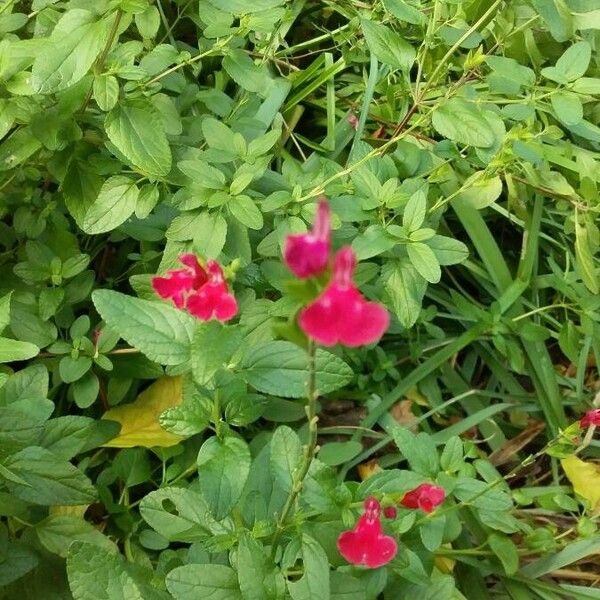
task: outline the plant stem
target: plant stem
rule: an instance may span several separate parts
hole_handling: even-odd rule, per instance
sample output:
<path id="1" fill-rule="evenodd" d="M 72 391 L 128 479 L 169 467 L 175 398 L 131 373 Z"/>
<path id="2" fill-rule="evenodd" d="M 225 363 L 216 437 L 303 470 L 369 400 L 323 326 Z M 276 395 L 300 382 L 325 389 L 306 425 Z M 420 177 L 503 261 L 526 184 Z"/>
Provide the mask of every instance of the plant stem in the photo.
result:
<path id="1" fill-rule="evenodd" d="M 308 347 L 308 379 L 306 403 L 305 409 L 308 423 L 308 438 L 303 450 L 302 461 L 293 474 L 292 487 L 285 504 L 277 521 L 276 531 L 273 536 L 272 545 L 274 553 L 281 534 L 299 496 L 302 490 L 304 480 L 308 473 L 317 448 L 318 418 L 316 411 L 316 406 L 318 395 L 316 387 L 316 346 L 313 340 L 309 340 Z"/>

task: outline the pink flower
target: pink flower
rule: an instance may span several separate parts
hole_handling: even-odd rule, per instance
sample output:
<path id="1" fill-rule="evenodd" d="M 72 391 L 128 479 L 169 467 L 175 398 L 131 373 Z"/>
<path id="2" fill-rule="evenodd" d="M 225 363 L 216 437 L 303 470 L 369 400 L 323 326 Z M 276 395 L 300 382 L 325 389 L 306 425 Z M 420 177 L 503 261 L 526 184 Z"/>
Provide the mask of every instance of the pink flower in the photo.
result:
<path id="1" fill-rule="evenodd" d="M 378 568 L 390 562 L 395 556 L 397 552 L 397 543 L 393 538 L 383 533 L 380 517 L 381 509 L 380 503 L 374 498 L 368 498 L 364 503 L 364 512 L 353 530 L 342 532 L 338 538 L 337 545 L 340 554 L 349 562 L 356 565 L 364 565 L 370 568 Z"/>
<path id="2" fill-rule="evenodd" d="M 202 285 L 199 289 L 196 289 L 188 296 L 186 306 L 189 313 L 201 320 L 208 320 L 215 318 L 221 321 L 226 321 L 231 319 L 237 314 L 238 308 L 235 297 L 230 293 L 226 284 L 221 266 L 215 260 L 209 260 L 207 264 L 208 281 Z"/>
<path id="3" fill-rule="evenodd" d="M 286 240 L 284 251 L 284 260 L 289 269 L 298 277 L 303 279 L 321 274 L 327 269 L 331 244 L 331 216 L 328 201 L 322 197 L 319 202 L 312 230 L 303 234 L 289 235 Z"/>
<path id="4" fill-rule="evenodd" d="M 443 488 L 429 484 L 421 484 L 416 488 L 406 493 L 400 502 L 404 507 L 414 509 L 420 509 L 427 513 L 431 513 L 436 507 L 444 502 L 445 498 L 445 491 Z"/>
<path id="5" fill-rule="evenodd" d="M 207 282 L 208 276 L 206 272 L 194 254 L 184 254 L 179 257 L 179 261 L 186 267 L 182 269 L 170 270 L 165 277 L 157 276 L 152 278 L 152 286 L 159 296 L 164 299 L 171 299 L 178 308 L 183 308 L 185 301 L 186 295 L 195 289 L 199 288 Z"/>
<path id="6" fill-rule="evenodd" d="M 380 339 L 389 326 L 389 314 L 383 305 L 365 300 L 353 282 L 353 274 L 356 264 L 355 254 L 350 247 L 344 247 L 335 255 L 332 281 L 317 299 L 301 311 L 299 320 L 301 328 L 310 337 L 325 346 L 332 346 L 338 343 L 351 347 L 355 347 L 372 343 Z"/>
<path id="7" fill-rule="evenodd" d="M 598 409 L 594 409 L 589 411 L 580 419 L 579 423 L 581 428 L 587 428 L 591 426 L 600 426 L 600 408 Z"/>

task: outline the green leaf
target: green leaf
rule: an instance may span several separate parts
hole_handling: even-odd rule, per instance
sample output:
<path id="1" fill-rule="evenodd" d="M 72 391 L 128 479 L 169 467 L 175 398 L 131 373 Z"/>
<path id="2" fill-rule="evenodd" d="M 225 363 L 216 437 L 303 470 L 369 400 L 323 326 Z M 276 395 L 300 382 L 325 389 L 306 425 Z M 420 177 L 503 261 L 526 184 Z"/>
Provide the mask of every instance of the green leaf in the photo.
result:
<path id="1" fill-rule="evenodd" d="M 92 12 L 80 9 L 71 9 L 66 12 L 56 25 L 45 49 L 36 56 L 32 66 L 31 87 L 35 93 L 46 94 L 53 93 L 71 87 L 83 78 L 89 70 L 106 42 L 109 27 L 116 16 L 96 21 L 96 15 Z"/>
<path id="2" fill-rule="evenodd" d="M 59 363 L 59 372 L 62 380 L 66 383 L 72 383 L 78 380 L 88 371 L 92 364 L 91 358 L 84 356 L 80 356 L 77 358 L 73 358 L 70 356 L 64 356 Z"/>
<path id="3" fill-rule="evenodd" d="M 412 327 L 418 318 L 421 311 L 422 302 L 427 286 L 427 282 L 417 271 L 410 261 L 406 258 L 401 259 L 384 265 L 382 276 L 384 287 L 394 312 L 402 326 L 406 328 Z"/>
<path id="4" fill-rule="evenodd" d="M 395 69 L 400 69 L 407 72 L 412 66 L 416 57 L 416 51 L 404 38 L 390 28 L 370 20 L 362 19 L 361 26 L 370 51 L 377 57 L 377 59 Z"/>
<path id="5" fill-rule="evenodd" d="M 218 169 L 199 159 L 192 160 L 184 160 L 177 163 L 179 170 L 190 178 L 192 181 L 205 188 L 219 190 L 224 188 L 226 181 L 225 175 Z"/>
<path id="6" fill-rule="evenodd" d="M 9 325 L 10 321 L 10 303 L 11 297 L 13 292 L 11 291 L 4 295 L 0 299 L 0 333 Z"/>
<path id="7" fill-rule="evenodd" d="M 330 466 L 336 466 L 342 464 L 351 460 L 360 453 L 363 449 L 362 443 L 358 442 L 349 441 L 345 442 L 332 442 L 322 445 L 319 451 L 318 457 L 321 462 Z"/>
<path id="8" fill-rule="evenodd" d="M 223 249 L 227 235 L 227 223 L 224 217 L 218 213 L 202 212 L 196 223 L 196 229 L 193 240 L 196 252 L 208 259 L 212 258 L 216 260 Z"/>
<path id="9" fill-rule="evenodd" d="M 567 5 L 564 0 L 532 0 L 532 4 L 544 20 L 548 27 L 552 36 L 557 42 L 566 42 L 573 34 L 573 23 L 572 12 Z"/>
<path id="10" fill-rule="evenodd" d="M 237 579 L 236 573 L 232 568 L 218 564 L 190 564 L 170 570 L 166 578 L 166 585 L 168 590 L 176 600 L 189 600 L 193 598 L 204 598 L 212 600 L 243 600 Z"/>
<path id="11" fill-rule="evenodd" d="M 329 561 L 325 552 L 319 543 L 305 533 L 301 537 L 301 545 L 295 539 L 286 549 L 285 554 L 299 554 L 302 559 L 304 574 L 298 581 L 288 581 L 287 586 L 289 594 L 293 600 L 313 600 L 317 598 L 321 600 L 330 600 Z"/>
<path id="12" fill-rule="evenodd" d="M 442 470 L 449 472 L 455 472 L 461 469 L 464 463 L 463 446 L 461 439 L 455 436 L 449 439 L 445 446 L 440 459 L 440 466 Z"/>
<path id="13" fill-rule="evenodd" d="M 79 408 L 87 408 L 93 404 L 98 397 L 99 391 L 99 381 L 97 376 L 93 372 L 89 371 L 74 383 L 72 389 L 75 402 Z"/>
<path id="14" fill-rule="evenodd" d="M 74 541 L 68 549 L 67 564 L 67 573 L 71 592 L 75 600 L 165 600 L 165 595 L 160 595 L 157 590 L 149 591 L 148 586 L 149 577 L 145 571 L 137 571 L 136 577 L 129 573 L 128 565 L 118 553 L 108 551 L 104 548 L 92 543 L 81 541 Z"/>
<path id="15" fill-rule="evenodd" d="M 270 444 L 270 472 L 274 485 L 286 495 L 291 492 L 293 484 L 293 474 L 300 462 L 302 455 L 302 450 L 300 441 L 296 432 L 286 426 L 279 426 L 273 434 Z"/>
<path id="16" fill-rule="evenodd" d="M 576 219 L 575 234 L 576 232 L 575 247 L 576 263 L 577 269 L 585 285 L 592 293 L 596 294 L 600 293 L 600 287 L 596 270 L 594 258 L 591 250 L 591 246 L 587 227 L 582 226 Z"/>
<path id="17" fill-rule="evenodd" d="M 118 82 L 115 76 L 106 74 L 95 76 L 93 86 L 93 96 L 100 109 L 106 112 L 111 110 L 117 102 L 119 95 L 119 87 Z"/>
<path id="18" fill-rule="evenodd" d="M 98 446 L 118 432 L 118 425 L 116 428 L 107 422 L 97 420 L 87 417 L 70 415 L 50 419 L 45 425 L 38 444 L 64 460 L 69 460 L 82 451 Z M 108 429 L 104 431 L 106 425 L 110 425 Z M 98 439 L 96 444 L 94 438 Z"/>
<path id="19" fill-rule="evenodd" d="M 422 225 L 425 219 L 427 207 L 426 205 L 427 199 L 425 192 L 421 189 L 420 189 L 411 196 L 404 209 L 403 216 L 403 225 L 409 233 L 418 230 Z"/>
<path id="20" fill-rule="evenodd" d="M 352 247 L 356 253 L 358 260 L 364 260 L 380 254 L 392 248 L 396 245 L 397 241 L 390 235 L 386 231 L 381 225 L 370 225 L 363 233 L 358 235 L 352 243 Z"/>
<path id="21" fill-rule="evenodd" d="M 412 470 L 423 475 L 430 477 L 436 476 L 439 468 L 438 457 L 436 447 L 430 436 L 423 432 L 416 435 L 412 433 L 404 427 L 395 425 L 389 433 L 392 435 L 394 442 L 408 462 Z"/>
<path id="22" fill-rule="evenodd" d="M 561 121 L 566 125 L 575 125 L 583 120 L 583 107 L 579 98 L 576 94 L 568 92 L 557 92 L 551 96 L 551 103 L 557 117 Z"/>
<path id="23" fill-rule="evenodd" d="M 112 541 L 93 526 L 82 518 L 69 515 L 52 515 L 36 524 L 35 531 L 41 543 L 47 550 L 64 558 L 67 557 L 69 545 L 74 541 L 88 542 L 110 553 L 115 553 L 119 550 Z"/>
<path id="24" fill-rule="evenodd" d="M 425 19 L 423 13 L 403 0 L 383 0 L 384 9 L 401 21 L 407 22 L 415 25 L 419 25 L 423 23 Z"/>
<path id="25" fill-rule="evenodd" d="M 440 281 L 441 275 L 440 265 L 432 249 L 427 245 L 421 242 L 412 242 L 407 245 L 408 258 L 416 270 L 424 279 L 430 283 L 436 283 Z"/>
<path id="26" fill-rule="evenodd" d="M 472 103 L 460 98 L 452 98 L 445 102 L 432 114 L 432 125 L 439 134 L 451 140 L 456 142 L 481 148 L 488 148 L 495 142 L 494 134 L 482 110 Z"/>
<path id="27" fill-rule="evenodd" d="M 502 191 L 502 180 L 497 175 L 490 178 L 484 171 L 477 171 L 467 179 L 463 185 L 463 189 L 457 196 L 455 202 L 463 202 L 478 210 L 488 206 L 498 199 Z"/>
<path id="28" fill-rule="evenodd" d="M 446 521 L 445 515 L 439 515 L 425 521 L 419 529 L 420 538 L 426 548 L 431 552 L 438 550 L 442 543 Z"/>
<path id="29" fill-rule="evenodd" d="M 140 513 L 143 519 L 157 532 L 170 541 L 178 541 L 191 543 L 207 539 L 210 535 L 226 533 L 225 529 L 215 521 L 203 496 L 188 489 L 177 487 L 167 487 L 150 493 L 143 498 L 140 505 Z"/>
<path id="30" fill-rule="evenodd" d="M 245 0 L 208 0 L 215 8 L 235 14 L 248 14 L 265 10 L 271 9 L 284 4 L 286 0 L 256 0 L 250 3 Z"/>
<path id="31" fill-rule="evenodd" d="M 235 49 L 230 51 L 224 58 L 222 63 L 225 70 L 236 83 L 246 90 L 263 95 L 267 94 L 273 82 L 268 73 L 264 65 L 258 65 L 243 51 L 239 49 Z"/>
<path id="32" fill-rule="evenodd" d="M 126 221 L 131 215 L 135 209 L 139 193 L 139 189 L 133 180 L 123 176 L 114 176 L 105 181 L 96 199 L 86 212 L 82 224 L 82 228 L 86 233 L 93 234 L 105 233 L 114 229 Z"/>
<path id="33" fill-rule="evenodd" d="M 3 337 L 0 337 L 0 363 L 9 363 L 9 362 L 25 360 L 35 357 L 40 351 L 40 347 L 28 342 L 15 340 Z"/>
<path id="34" fill-rule="evenodd" d="M 149 176 L 158 178 L 166 176 L 171 168 L 171 151 L 166 136 L 163 123 L 150 101 L 142 98 L 121 102 L 107 115 L 105 123 L 105 130 L 112 144 L 137 168 L 143 173 Z"/>
<path id="35" fill-rule="evenodd" d="M 488 536 L 488 543 L 491 549 L 501 562 L 507 575 L 514 575 L 517 571 L 519 567 L 519 556 L 515 545 L 510 538 L 504 535 L 493 533 Z"/>
<path id="36" fill-rule="evenodd" d="M 157 7 L 152 5 L 146 8 L 143 12 L 139 12 L 134 15 L 136 26 L 143 38 L 153 38 L 158 31 L 160 24 L 160 15 Z"/>
<path id="37" fill-rule="evenodd" d="M 591 47 L 588 41 L 581 41 L 570 46 L 556 62 L 555 67 L 564 77 L 568 81 L 573 81 L 584 76 L 589 66 L 591 58 Z"/>
<path id="38" fill-rule="evenodd" d="M 215 374 L 219 369 L 224 368 L 240 345 L 242 340 L 241 330 L 237 327 L 225 326 L 215 320 L 197 324 L 193 337 L 191 354 L 192 369 L 195 381 L 200 385 L 206 385 L 210 383 Z"/>
<path id="39" fill-rule="evenodd" d="M 262 392 L 279 396 L 296 398 L 303 397 L 306 393 L 306 389 L 308 373 L 308 362 L 306 352 L 291 342 L 283 341 L 276 341 L 254 346 L 244 358 L 240 371 L 243 378 L 256 389 Z M 346 363 L 336 356 L 319 348 L 316 354 L 317 388 L 320 393 L 324 394 L 340 388 L 347 384 L 353 376 L 352 370 Z"/>
<path id="40" fill-rule="evenodd" d="M 35 551 L 27 545 L 17 542 L 11 542 L 6 539 L 6 533 L 0 543 L 0 555 L 2 559 L 0 562 L 0 587 L 3 587 L 31 572 L 38 564 L 38 557 Z"/>
<path id="41" fill-rule="evenodd" d="M 178 436 L 187 437 L 200 433 L 208 427 L 209 423 L 211 406 L 206 406 L 200 402 L 195 401 L 189 402 L 185 402 L 181 405 L 170 408 L 161 413 L 159 421 L 162 428 Z"/>
<path id="42" fill-rule="evenodd" d="M 263 228 L 263 217 L 262 213 L 254 201 L 248 195 L 239 195 L 232 198 L 228 204 L 228 206 L 233 216 L 241 223 L 250 229 L 259 230 Z"/>
<path id="43" fill-rule="evenodd" d="M 427 241 L 427 245 L 432 249 L 436 258 L 440 265 L 451 265 L 461 263 L 468 257 L 469 253 L 468 247 L 461 241 L 446 236 L 436 235 Z"/>
<path id="44" fill-rule="evenodd" d="M 109 290 L 95 290 L 92 295 L 94 305 L 105 322 L 119 333 L 121 337 L 152 360 L 167 365 L 177 365 L 189 361 L 191 353 L 191 336 L 194 329 L 195 320 L 187 314 L 164 303 L 147 301 Z"/>
<path id="45" fill-rule="evenodd" d="M 237 576 L 243 600 L 277 600 L 283 596 L 284 580 L 282 574 L 275 570 L 273 562 L 265 551 L 263 545 L 245 532 L 240 536 L 237 557 Z"/>
<path id="46" fill-rule="evenodd" d="M 7 458 L 2 465 L 9 471 L 25 483 L 21 484 L 7 480 L 6 485 L 12 493 L 27 502 L 49 506 L 59 504 L 69 505 L 88 504 L 92 502 L 96 496 L 95 490 L 88 478 L 80 471 L 68 462 L 62 462 L 52 453 L 40 447 L 31 446 Z"/>
<path id="47" fill-rule="evenodd" d="M 12 169 L 25 161 L 42 147 L 41 143 L 34 135 L 30 127 L 23 127 L 18 129 L 7 139 L 0 144 L 0 172 Z"/>
<path id="48" fill-rule="evenodd" d="M 223 439 L 212 437 L 205 441 L 199 451 L 197 459 L 200 489 L 215 517 L 220 520 L 229 514 L 240 498 L 249 473 L 251 458 L 247 444 L 240 438 L 229 436 Z"/>

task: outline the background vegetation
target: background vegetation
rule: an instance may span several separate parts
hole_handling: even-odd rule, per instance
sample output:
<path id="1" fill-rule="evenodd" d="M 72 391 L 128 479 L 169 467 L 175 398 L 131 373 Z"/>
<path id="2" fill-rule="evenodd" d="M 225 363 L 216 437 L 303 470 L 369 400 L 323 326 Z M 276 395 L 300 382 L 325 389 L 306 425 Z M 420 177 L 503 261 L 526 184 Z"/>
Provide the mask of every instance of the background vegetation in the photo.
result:
<path id="1" fill-rule="evenodd" d="M 599 443 L 575 424 L 597 396 L 600 337 L 598 246 L 600 117 L 599 0 L 32 0 L 0 1 L 0 258 L 1 264 L 0 337 L 0 597 L 8 599 L 349 599 L 599 599 L 600 501 Z M 304 437 L 305 341 L 294 318 L 311 291 L 293 282 L 280 259 L 285 234 L 307 230 L 320 194 L 329 196 L 334 214 L 334 245 L 352 244 L 361 261 L 356 278 L 367 296 L 385 303 L 394 317 L 390 331 L 375 348 L 320 350 L 317 356 L 321 449 L 285 522 L 278 517 L 294 488 Z M 178 254 L 191 251 L 223 262 L 241 310 L 234 326 L 198 322 L 157 299 L 150 287 L 150 276 L 176 267 Z M 371 571 L 346 565 L 334 546 L 339 532 L 354 525 L 364 498 L 372 494 L 388 506 L 425 479 L 446 488 L 447 502 L 430 516 L 403 508 L 384 527 L 399 540 L 399 554 L 387 567 Z"/>

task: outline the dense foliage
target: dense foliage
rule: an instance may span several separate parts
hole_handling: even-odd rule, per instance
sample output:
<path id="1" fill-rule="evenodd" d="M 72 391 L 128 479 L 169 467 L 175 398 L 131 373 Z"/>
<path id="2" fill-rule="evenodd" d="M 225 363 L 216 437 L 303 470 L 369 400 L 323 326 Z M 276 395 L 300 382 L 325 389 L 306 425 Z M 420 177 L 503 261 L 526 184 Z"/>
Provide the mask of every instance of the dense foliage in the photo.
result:
<path id="1" fill-rule="evenodd" d="M 599 598 L 600 443 L 594 440 L 596 413 L 577 421 L 600 401 L 600 286 L 597 254 L 600 168 L 600 0 L 0 0 L 0 575 L 0 598 L 8 600 L 189 600 L 373 600 L 381 598 L 554 600 Z M 347 344 L 315 349 L 296 317 L 327 285 L 328 273 L 298 280 L 281 259 L 287 236 L 308 231 L 322 195 L 331 206 L 333 252 L 350 244 L 359 262 L 353 278 L 368 301 L 385 304 L 393 319 L 378 344 Z M 179 257 L 189 253 L 224 266 L 221 293 L 235 295 L 235 318 L 200 320 L 154 293 L 152 278 L 180 268 Z M 366 541 L 356 530 L 380 520 L 384 528 Z"/>

